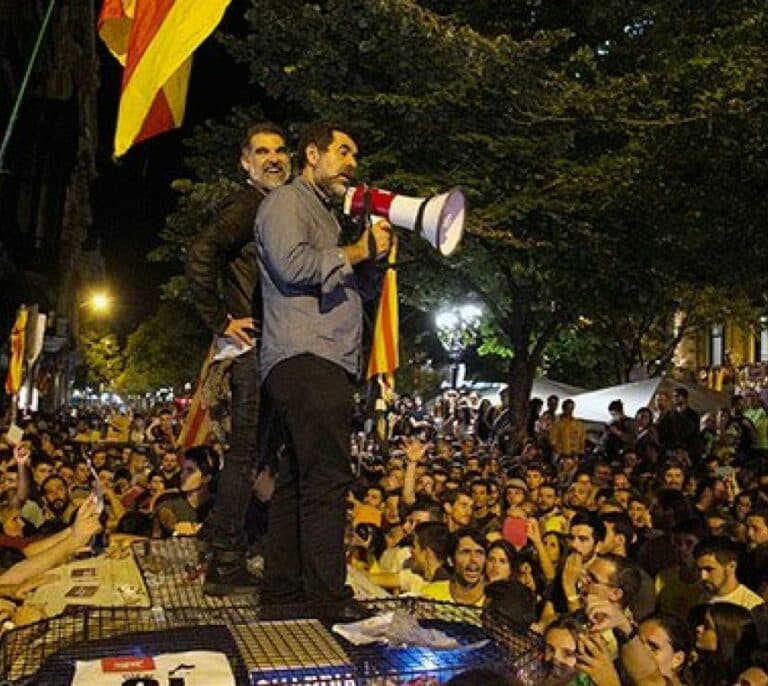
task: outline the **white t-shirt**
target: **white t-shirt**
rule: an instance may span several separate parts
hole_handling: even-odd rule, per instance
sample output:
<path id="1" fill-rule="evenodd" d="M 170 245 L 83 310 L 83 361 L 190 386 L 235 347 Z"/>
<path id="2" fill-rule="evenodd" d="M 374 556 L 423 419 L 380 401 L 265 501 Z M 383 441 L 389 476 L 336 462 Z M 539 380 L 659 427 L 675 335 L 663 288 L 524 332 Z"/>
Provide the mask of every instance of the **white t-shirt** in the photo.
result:
<path id="1" fill-rule="evenodd" d="M 710 600 L 710 603 L 723 602 L 731 603 L 745 608 L 750 610 L 764 603 L 764 599 L 743 584 L 739 584 L 732 592 L 726 595 L 714 597 Z"/>

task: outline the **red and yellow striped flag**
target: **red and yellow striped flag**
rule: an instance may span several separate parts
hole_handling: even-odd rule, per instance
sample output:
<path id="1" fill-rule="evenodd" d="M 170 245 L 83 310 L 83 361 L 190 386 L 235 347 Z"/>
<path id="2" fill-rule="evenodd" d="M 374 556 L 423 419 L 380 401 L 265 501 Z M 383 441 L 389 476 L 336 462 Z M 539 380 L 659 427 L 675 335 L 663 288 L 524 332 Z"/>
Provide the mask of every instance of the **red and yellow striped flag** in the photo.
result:
<path id="1" fill-rule="evenodd" d="M 16 319 L 10 337 L 10 355 L 5 385 L 6 394 L 12 395 L 18 392 L 22 384 L 23 376 L 23 369 L 26 340 L 26 330 L 28 318 L 28 311 L 25 306 L 21 306 L 18 311 Z"/>
<path id="2" fill-rule="evenodd" d="M 114 147 L 115 157 L 121 156 L 134 144 L 168 130 L 179 127 L 183 120 L 193 52 L 218 25 L 230 0 L 104 0 L 98 22 L 98 32 L 110 51 L 124 67 Z"/>
<path id="3" fill-rule="evenodd" d="M 211 420 L 209 412 L 209 405 L 205 388 L 205 383 L 216 349 L 215 342 L 210 347 L 200 373 L 190 405 L 179 436 L 177 440 L 177 446 L 185 449 L 204 444 L 211 430 Z"/>
<path id="4" fill-rule="evenodd" d="M 391 265 L 387 270 L 384 278 L 374 330 L 373 340 L 368 365 L 367 376 L 369 380 L 379 374 L 386 375 L 389 388 L 394 388 L 394 371 L 399 367 L 399 315 L 397 291 L 397 277 L 395 267 Z M 397 250 L 397 244 L 394 240 L 388 256 L 388 265 L 396 264 Z"/>

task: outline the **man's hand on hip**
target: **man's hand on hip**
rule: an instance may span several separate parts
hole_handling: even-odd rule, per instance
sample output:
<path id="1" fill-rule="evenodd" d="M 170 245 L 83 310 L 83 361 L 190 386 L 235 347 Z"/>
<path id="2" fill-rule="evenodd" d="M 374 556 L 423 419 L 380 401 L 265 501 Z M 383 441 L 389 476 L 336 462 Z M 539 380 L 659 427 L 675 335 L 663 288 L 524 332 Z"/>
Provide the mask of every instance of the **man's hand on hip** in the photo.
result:
<path id="1" fill-rule="evenodd" d="M 223 335 L 229 336 L 235 343 L 238 347 L 253 346 L 255 342 L 252 336 L 258 332 L 258 326 L 255 320 L 249 316 L 244 318 L 230 319 Z"/>

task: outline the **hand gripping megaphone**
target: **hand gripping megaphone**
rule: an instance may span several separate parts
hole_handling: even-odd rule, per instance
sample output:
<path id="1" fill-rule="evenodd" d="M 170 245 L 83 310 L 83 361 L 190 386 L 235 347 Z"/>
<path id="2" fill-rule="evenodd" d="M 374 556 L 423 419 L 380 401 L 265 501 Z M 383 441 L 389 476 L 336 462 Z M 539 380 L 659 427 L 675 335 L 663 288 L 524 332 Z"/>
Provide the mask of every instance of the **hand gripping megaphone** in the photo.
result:
<path id="1" fill-rule="evenodd" d="M 465 197 L 460 188 L 455 188 L 445 193 L 428 198 L 412 197 L 362 185 L 349 188 L 345 196 L 343 210 L 346 215 L 354 217 L 361 216 L 366 212 L 387 219 L 392 225 L 412 231 L 424 238 L 445 257 L 451 255 L 461 242 L 464 232 L 465 210 Z"/>

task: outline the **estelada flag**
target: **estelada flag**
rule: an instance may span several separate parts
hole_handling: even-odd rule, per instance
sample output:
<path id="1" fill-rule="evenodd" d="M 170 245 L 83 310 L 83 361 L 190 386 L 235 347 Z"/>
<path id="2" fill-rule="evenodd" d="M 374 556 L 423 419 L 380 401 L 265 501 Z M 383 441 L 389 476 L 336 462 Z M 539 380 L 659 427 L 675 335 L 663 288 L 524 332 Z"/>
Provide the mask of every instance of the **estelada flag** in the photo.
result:
<path id="1" fill-rule="evenodd" d="M 230 0 L 104 0 L 98 21 L 98 32 L 110 51 L 124 67 L 114 146 L 114 156 L 120 157 L 134 144 L 168 130 L 179 127 L 183 119 L 193 51 L 212 33 L 221 19 Z"/>
<path id="2" fill-rule="evenodd" d="M 18 311 L 16 319 L 10 337 L 10 356 L 5 385 L 6 394 L 12 395 L 18 392 L 21 386 L 23 379 L 23 369 L 28 315 L 28 311 L 25 306 L 21 306 Z"/>
<path id="3" fill-rule="evenodd" d="M 397 244 L 394 240 L 387 259 L 388 266 L 384 279 L 374 329 L 373 340 L 368 364 L 367 375 L 368 380 L 379 374 L 386 375 L 388 384 L 392 389 L 394 372 L 399 367 L 399 315 L 397 291 L 397 279 L 395 267 L 397 252 Z"/>

